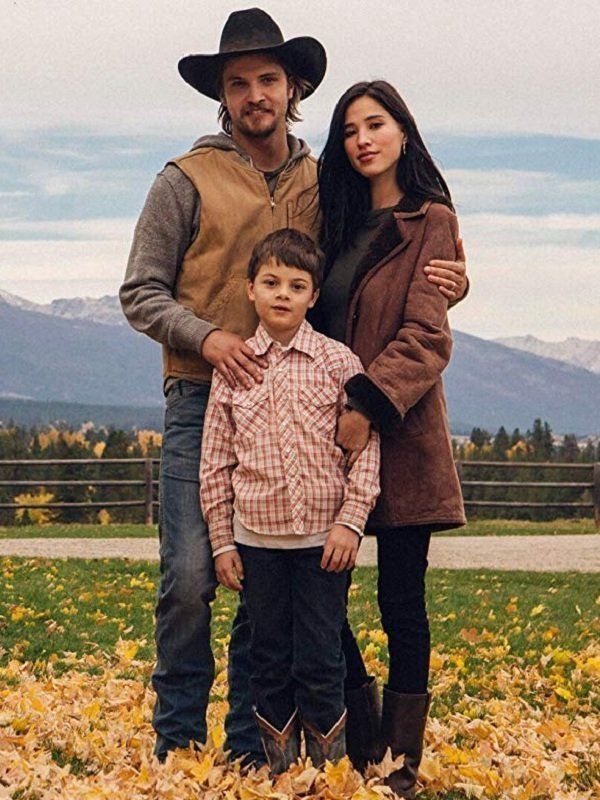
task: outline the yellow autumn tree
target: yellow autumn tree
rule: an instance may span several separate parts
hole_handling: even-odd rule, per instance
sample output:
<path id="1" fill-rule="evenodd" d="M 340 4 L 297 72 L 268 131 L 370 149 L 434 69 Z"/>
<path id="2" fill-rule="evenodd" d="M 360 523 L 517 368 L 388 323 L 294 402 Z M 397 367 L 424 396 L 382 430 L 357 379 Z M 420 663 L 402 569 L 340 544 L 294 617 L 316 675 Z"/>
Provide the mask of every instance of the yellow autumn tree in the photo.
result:
<path id="1" fill-rule="evenodd" d="M 44 504 L 53 502 L 55 494 L 45 491 L 41 486 L 36 493 L 23 493 L 14 497 L 14 502 L 24 507 L 15 510 L 15 515 L 16 521 L 21 524 L 29 524 L 44 525 L 53 522 L 58 516 L 58 510 L 35 506 L 43 506 Z"/>

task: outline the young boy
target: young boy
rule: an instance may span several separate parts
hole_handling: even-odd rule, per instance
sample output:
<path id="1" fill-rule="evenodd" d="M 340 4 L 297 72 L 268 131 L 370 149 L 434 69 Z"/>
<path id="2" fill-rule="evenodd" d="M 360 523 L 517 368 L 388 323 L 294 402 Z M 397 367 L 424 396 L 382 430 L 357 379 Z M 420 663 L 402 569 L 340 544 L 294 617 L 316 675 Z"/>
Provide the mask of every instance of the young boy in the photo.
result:
<path id="1" fill-rule="evenodd" d="M 375 432 L 351 467 L 335 441 L 337 421 L 345 406 L 344 384 L 362 369 L 359 359 L 344 345 L 315 332 L 304 318 L 317 299 L 323 270 L 323 256 L 308 235 L 286 228 L 269 235 L 255 247 L 248 268 L 248 296 L 255 306 L 261 324 L 247 344 L 268 362 L 263 381 L 249 389 L 230 386 L 218 372 L 214 374 L 203 434 L 201 469 L 201 503 L 208 526 L 218 581 L 233 590 L 243 590 L 251 628 L 251 684 L 256 706 L 256 717 L 271 772 L 282 772 L 299 757 L 301 726 L 305 732 L 306 752 L 316 766 L 345 755 L 344 662 L 340 637 L 345 615 L 346 570 L 352 569 L 365 524 L 379 492 L 379 442 Z"/>

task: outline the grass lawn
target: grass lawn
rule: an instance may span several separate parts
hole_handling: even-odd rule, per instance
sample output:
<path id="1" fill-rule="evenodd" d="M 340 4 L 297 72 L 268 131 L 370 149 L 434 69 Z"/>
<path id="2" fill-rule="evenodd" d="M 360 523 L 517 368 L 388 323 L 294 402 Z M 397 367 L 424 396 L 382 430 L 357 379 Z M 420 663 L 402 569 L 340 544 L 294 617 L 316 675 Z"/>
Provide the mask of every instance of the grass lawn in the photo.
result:
<path id="1" fill-rule="evenodd" d="M 114 524 L 104 525 L 71 523 L 63 524 L 12 526 L 0 526 L 0 539 L 7 538 L 124 538 L 128 537 L 143 538 L 157 536 L 157 527 L 140 524 Z M 592 519 L 576 520 L 557 520 L 549 522 L 537 522 L 500 519 L 496 520 L 472 520 L 465 527 L 436 534 L 441 536 L 534 535 L 582 534 L 592 534 L 600 532 Z"/>
<path id="2" fill-rule="evenodd" d="M 278 793 L 268 794 L 264 778 L 244 778 L 225 764 L 217 749 L 179 755 L 162 772 L 150 758 L 152 692 L 149 685 L 153 654 L 152 631 L 158 565 L 144 562 L 0 558 L 0 797 L 28 800 L 68 798 L 157 797 L 249 798 L 306 796 L 298 790 L 306 776 L 287 776 Z M 434 649 L 431 660 L 433 700 L 423 772 L 426 785 L 424 800 L 476 797 L 527 800 L 588 800 L 600 786 L 600 619 L 600 574 L 430 570 L 428 581 L 428 604 Z M 370 673 L 385 681 L 387 670 L 386 642 L 378 621 L 375 568 L 358 568 L 351 591 L 351 620 Z M 213 638 L 217 674 L 208 714 L 212 744 L 221 744 L 226 692 L 225 649 L 237 596 L 220 588 L 213 610 Z M 376 800 L 380 795 L 344 768 L 316 776 L 309 796 L 345 800 Z M 3 785 L 16 789 L 12 795 L 3 793 Z"/>

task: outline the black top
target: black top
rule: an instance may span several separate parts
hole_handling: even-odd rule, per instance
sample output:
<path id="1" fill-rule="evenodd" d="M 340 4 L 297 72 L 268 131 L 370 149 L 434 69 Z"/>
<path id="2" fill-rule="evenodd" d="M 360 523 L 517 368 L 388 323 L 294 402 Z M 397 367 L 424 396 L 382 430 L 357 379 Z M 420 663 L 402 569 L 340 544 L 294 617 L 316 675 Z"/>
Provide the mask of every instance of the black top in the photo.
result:
<path id="1" fill-rule="evenodd" d="M 343 342 L 345 338 L 347 315 L 350 298 L 350 289 L 358 266 L 369 249 L 381 226 L 388 220 L 391 215 L 393 208 L 389 207 L 370 211 L 366 223 L 356 234 L 352 246 L 338 255 L 334 261 L 321 288 L 321 292 L 318 302 L 319 309 L 318 314 L 320 331 L 329 337 Z"/>

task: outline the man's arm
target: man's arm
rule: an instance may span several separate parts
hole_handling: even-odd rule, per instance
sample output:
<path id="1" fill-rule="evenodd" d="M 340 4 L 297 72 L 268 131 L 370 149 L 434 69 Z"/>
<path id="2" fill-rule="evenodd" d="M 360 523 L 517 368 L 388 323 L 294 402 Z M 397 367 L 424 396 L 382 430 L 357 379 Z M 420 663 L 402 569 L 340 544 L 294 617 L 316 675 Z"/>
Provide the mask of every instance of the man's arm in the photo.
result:
<path id="1" fill-rule="evenodd" d="M 157 176 L 150 190 L 136 226 L 124 281 L 120 290 L 120 299 L 124 313 L 132 327 L 161 343 L 179 349 L 191 350 L 200 353 L 206 336 L 215 329 L 214 325 L 197 317 L 194 312 L 175 301 L 175 290 L 178 273 L 185 253 L 198 232 L 201 205 L 199 196 L 189 179 L 174 165 L 167 165 Z"/>
<path id="2" fill-rule="evenodd" d="M 449 308 L 453 307 L 466 297 L 469 291 L 470 285 L 469 279 L 466 273 L 466 259 L 462 240 L 459 236 L 457 240 L 457 250 L 456 261 L 433 259 L 426 265 L 424 270 L 427 275 L 429 281 L 437 285 L 441 294 L 449 299 Z"/>
<path id="3" fill-rule="evenodd" d="M 177 277 L 185 252 L 198 233 L 200 223 L 201 201 L 196 189 L 185 175 L 174 164 L 169 164 L 155 179 L 136 227 L 124 282 L 120 290 L 121 305 L 129 322 L 134 328 L 161 343 L 177 349 L 190 350 L 201 355 L 221 373 L 232 387 L 237 384 L 250 388 L 254 381 L 262 381 L 261 368 L 263 364 L 238 335 L 221 330 L 213 324 L 196 316 L 194 312 L 176 301 L 175 292 Z"/>

